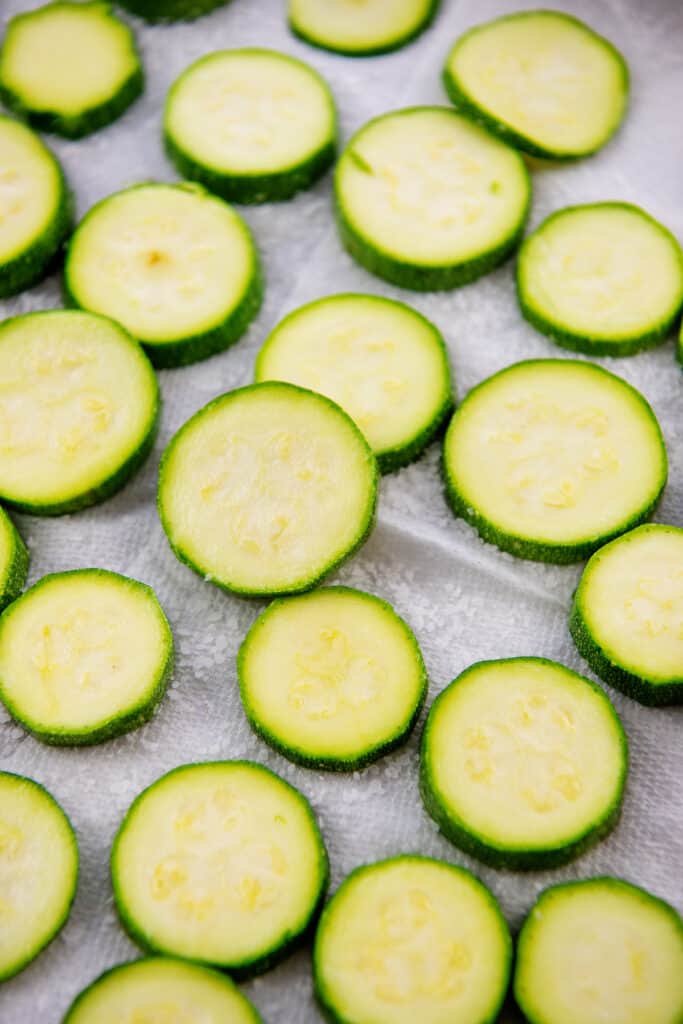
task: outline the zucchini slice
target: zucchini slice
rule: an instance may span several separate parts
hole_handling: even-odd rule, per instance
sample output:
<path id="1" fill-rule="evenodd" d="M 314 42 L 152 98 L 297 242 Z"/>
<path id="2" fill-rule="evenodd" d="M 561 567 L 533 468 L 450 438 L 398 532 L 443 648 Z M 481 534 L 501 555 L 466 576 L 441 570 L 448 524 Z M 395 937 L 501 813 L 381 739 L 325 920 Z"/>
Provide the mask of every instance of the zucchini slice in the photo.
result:
<path id="1" fill-rule="evenodd" d="M 674 908 L 646 891 L 617 878 L 603 877 L 554 885 L 542 892 L 523 926 L 518 943 L 514 983 L 515 998 L 530 1024 L 601 1024 L 680 1024 L 683 1007 L 683 923 Z"/>
<path id="2" fill-rule="evenodd" d="M 591 557 L 584 571 L 575 595 L 570 621 L 570 630 L 578 649 L 595 673 L 611 685 L 644 704 L 654 706 L 683 703 L 683 530 L 673 526 L 650 524 L 639 527 L 603 547 Z"/>
<path id="3" fill-rule="evenodd" d="M 627 356 L 657 344 L 670 334 L 683 306 L 683 251 L 672 234 L 640 208 L 626 203 L 608 202 L 566 208 L 550 216 L 522 243 L 517 264 L 517 288 L 521 311 L 528 321 L 563 347 L 594 355 Z"/>
<path id="4" fill-rule="evenodd" d="M 117 0 L 120 6 L 149 22 L 166 22 L 194 20 L 226 4 L 230 0 Z"/>
<path id="5" fill-rule="evenodd" d="M 40 281 L 49 271 L 71 227 L 72 221 L 72 201 L 61 167 L 56 158 L 32 130 L 11 118 L 0 116 L 0 152 L 3 158 L 0 173 L 0 299 L 14 295 Z"/>
<path id="6" fill-rule="evenodd" d="M 413 40 L 429 26 L 436 15 L 440 0 L 365 0 L 360 6 L 357 0 L 325 0 L 324 5 L 317 0 L 289 0 L 288 18 L 291 30 L 306 42 L 323 49 L 351 56 L 371 56 L 396 50 Z"/>
<path id="7" fill-rule="evenodd" d="M 476 663 L 465 671 L 438 696 L 429 713 L 422 744 L 421 787 L 425 807 L 451 842 L 490 865 L 511 870 L 539 870 L 564 864 L 607 835 L 618 821 L 628 766 L 628 750 L 625 734 L 613 706 L 598 686 L 557 663 L 539 658 L 526 657 Z"/>
<path id="8" fill-rule="evenodd" d="M 54 798 L 38 783 L 31 779 L 0 770 L 0 911 L 3 917 L 0 932 L 0 983 L 20 972 L 42 951 L 61 929 L 68 918 L 77 886 L 79 857 L 76 836 L 68 818 Z"/>
<path id="9" fill-rule="evenodd" d="M 143 345 L 155 367 L 172 367 L 188 364 L 222 351 L 240 338 L 260 308 L 262 291 L 259 261 L 249 228 L 232 208 L 197 185 L 152 183 L 135 186 L 110 196 L 94 206 L 78 226 L 69 245 L 65 269 L 65 292 L 69 304 L 109 316 L 127 328 Z"/>
<path id="10" fill-rule="evenodd" d="M 607 541 L 646 520 L 655 509 L 667 480 L 667 456 L 660 427 L 646 399 L 625 381 L 594 364 L 572 360 L 530 360 L 511 365 L 473 388 L 457 410 L 446 433 L 443 464 L 447 496 L 455 513 L 473 524 L 484 539 L 519 557 L 564 564 L 585 558 Z"/>
<path id="11" fill-rule="evenodd" d="M 86 569 L 46 575 L 10 606 L 0 618 L 0 698 L 13 718 L 42 741 L 60 745 L 80 745 L 97 743 L 139 727 L 151 718 L 165 692 L 173 663 L 173 640 L 168 621 L 151 588 L 139 582 L 103 569 Z"/>
<path id="12" fill-rule="evenodd" d="M 132 30 L 112 13 L 109 3 L 98 0 L 83 3 L 70 0 L 57 0 L 9 20 L 0 55 L 0 96 L 6 105 L 39 129 L 75 139 L 93 132 L 117 119 L 144 90 L 144 76 Z"/>
<path id="13" fill-rule="evenodd" d="M 358 428 L 337 405 L 320 395 L 282 382 L 268 382 L 242 388 L 216 398 L 192 417 L 172 439 L 163 456 L 160 471 L 158 504 L 162 525 L 177 557 L 219 587 L 246 595 L 268 595 L 300 592 L 312 588 L 362 544 L 372 528 L 377 498 L 378 473 L 375 458 Z"/>
<path id="14" fill-rule="evenodd" d="M 454 405 L 448 354 L 442 335 L 432 323 L 405 304 L 374 295 L 340 294 L 314 301 L 289 314 L 268 336 L 256 360 L 255 381 L 282 380 L 317 391 L 336 401 L 358 425 L 375 452 L 381 472 L 390 472 L 416 459 L 439 432 Z"/>
<path id="15" fill-rule="evenodd" d="M 444 107 L 418 107 L 388 113 L 369 122 L 353 136 L 340 158 L 335 175 L 337 217 L 343 245 L 361 265 L 383 279 L 405 288 L 424 291 L 450 289 L 474 280 L 500 264 L 520 242 L 528 211 L 531 189 L 529 174 L 520 155 L 473 122 Z"/>
<path id="16" fill-rule="evenodd" d="M 507 926 L 493 894 L 466 869 L 420 856 L 404 855 L 355 869 L 344 881 L 322 914 L 316 937 L 313 962 L 315 991 L 332 1024 L 365 1024 L 370 1021 L 386 1024 L 443 1024 L 450 1020 L 459 1024 L 492 1024 L 497 1018 L 508 984 L 511 960 L 511 940 Z"/>
<path id="17" fill-rule="evenodd" d="M 262 765 L 245 761 L 224 761 L 181 766 L 166 774 L 139 795 L 130 808 L 115 838 L 111 862 L 115 901 L 125 929 L 143 948 L 219 966 L 240 977 L 264 971 L 286 956 L 308 930 L 324 897 L 329 875 L 325 846 L 309 803 L 300 792 Z"/>
<path id="18" fill-rule="evenodd" d="M 35 514 L 54 515 L 75 511 L 103 500 L 119 490 L 145 459 L 152 446 L 156 432 L 160 401 L 157 379 L 140 346 L 116 323 L 95 315 L 73 311 L 56 310 L 21 315 L 0 324 L 0 437 L 2 456 L 0 463 L 0 496 L 12 506 Z"/>
<path id="19" fill-rule="evenodd" d="M 287 199 L 319 178 L 333 162 L 336 153 L 337 121 L 333 97 L 325 81 L 308 65 L 285 54 L 265 49 L 239 49 L 214 52 L 193 63 L 175 82 L 168 94 L 164 118 L 164 137 L 168 153 L 183 177 L 198 181 L 223 198 L 240 203 L 256 203 Z"/>
<path id="20" fill-rule="evenodd" d="M 555 10 L 535 10 L 504 16 L 471 29 L 458 39 L 448 57 L 444 72 L 444 84 L 456 107 L 476 118 L 506 141 L 533 156 L 556 160 L 571 159 L 589 155 L 603 146 L 618 128 L 626 112 L 630 79 L 626 62 L 613 45 L 578 19 Z"/>
<path id="21" fill-rule="evenodd" d="M 254 1007 L 226 975 L 206 967 L 167 957 L 150 957 L 116 966 L 102 974 L 76 997 L 61 1024 L 122 1024 L 123 1020 L 134 1024 L 183 1022 L 200 1024 L 262 1024 L 261 1018 Z"/>
<path id="22" fill-rule="evenodd" d="M 257 619 L 242 644 L 238 656 L 238 675 L 243 706 L 252 728 L 268 743 L 291 760 L 309 767 L 344 771 L 357 770 L 403 744 L 415 723 L 426 695 L 427 679 L 421 652 L 412 631 L 389 604 L 374 595 L 344 587 L 328 587 L 302 596 L 274 601 Z"/>
<path id="23" fill-rule="evenodd" d="M 5 511 L 0 508 L 0 612 L 17 598 L 25 585 L 29 566 L 29 553 L 23 540 L 12 521 Z"/>

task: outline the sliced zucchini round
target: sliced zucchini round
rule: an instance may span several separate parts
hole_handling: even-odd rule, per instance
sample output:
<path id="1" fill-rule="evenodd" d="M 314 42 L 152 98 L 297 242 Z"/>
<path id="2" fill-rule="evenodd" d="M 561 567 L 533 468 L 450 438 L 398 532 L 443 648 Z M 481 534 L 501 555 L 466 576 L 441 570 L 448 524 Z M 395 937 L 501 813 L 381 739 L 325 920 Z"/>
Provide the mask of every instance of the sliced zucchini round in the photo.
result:
<path id="1" fill-rule="evenodd" d="M 520 557 L 563 564 L 583 559 L 609 540 L 646 520 L 656 507 L 667 479 L 667 455 L 659 425 L 646 399 L 622 379 L 594 364 L 572 360 L 529 360 L 509 366 L 474 388 L 456 411 L 446 434 L 443 464 L 447 495 L 454 511 L 475 526 L 484 539 Z"/>
<path id="2" fill-rule="evenodd" d="M 558 11 L 538 10 L 513 13 L 475 27 L 459 38 L 447 58 L 443 82 L 450 97 L 457 107 L 479 120 L 506 141 L 533 156 L 557 160 L 577 158 L 591 154 L 603 146 L 619 126 L 626 112 L 629 88 L 629 74 L 625 60 L 612 44 L 578 19 Z"/>
<path id="3" fill-rule="evenodd" d="M 10 518 L 4 510 L 0 508 L 0 612 L 18 597 L 26 582 L 29 563 L 29 553 L 18 531 Z"/>
<path id="4" fill-rule="evenodd" d="M 555 885 L 542 892 L 524 924 L 519 937 L 514 982 L 515 997 L 529 1024 L 602 1024 L 680 1024 L 683 1007 L 683 922 L 673 907 L 644 890 L 614 877 L 603 877 Z"/>
<path id="5" fill-rule="evenodd" d="M 117 491 L 143 462 L 152 447 L 157 427 L 160 400 L 157 379 L 140 346 L 115 322 L 88 313 L 56 310 L 27 314 L 4 321 L 0 326 L 0 429 L 0 495 L 8 504 L 35 514 L 54 515 L 75 511 L 100 501 Z"/>
<path id="6" fill-rule="evenodd" d="M 328 876 L 328 863 L 324 844 L 310 805 L 300 792 L 260 764 L 244 761 L 225 761 L 179 766 L 142 792 L 132 804 L 116 836 L 111 861 L 115 901 L 125 928 L 143 948 L 219 966 L 240 977 L 262 972 L 286 956 L 305 934 L 324 899 Z"/>
<path id="7" fill-rule="evenodd" d="M 246 595 L 292 594 L 312 588 L 364 542 L 373 525 L 377 496 L 378 474 L 375 458 L 358 428 L 337 405 L 320 395 L 282 382 L 268 382 L 242 388 L 216 398 L 192 417 L 172 439 L 163 456 L 160 471 L 158 504 L 162 524 L 177 557 L 217 586 Z"/>
<path id="8" fill-rule="evenodd" d="M 121 7 L 150 22 L 167 22 L 193 20 L 225 5 L 230 0 L 117 0 Z"/>
<path id="9" fill-rule="evenodd" d="M 315 941 L 313 966 L 316 995 L 333 1024 L 365 1024 L 370 1021 L 386 1024 L 440 1024 L 457 1020 L 458 1024 L 490 1024 L 495 1021 L 507 989 L 511 960 L 511 942 L 507 925 L 491 892 L 466 869 L 420 856 L 404 855 L 358 868 L 346 878 L 322 914 Z"/>
<path id="10" fill-rule="evenodd" d="M 0 54 L 0 96 L 5 104 L 39 129 L 72 138 L 78 138 L 93 132 L 117 119 L 144 90 L 144 75 L 132 30 L 112 13 L 109 3 L 98 0 L 79 2 L 72 0 L 58 0 L 14 17 L 9 21 Z"/>
<path id="11" fill-rule="evenodd" d="M 603 547 L 590 558 L 575 594 L 570 621 L 570 630 L 578 649 L 596 674 L 613 686 L 645 705 L 683 704 L 683 530 L 673 526 L 650 524 L 639 527 Z"/>
<path id="12" fill-rule="evenodd" d="M 618 821 L 628 765 L 627 741 L 621 723 L 607 696 L 595 684 L 553 661 L 527 657 L 474 663 L 441 693 L 430 710 L 423 738 L 421 761 L 421 787 L 425 807 L 446 836 L 456 845 L 486 863 L 510 870 L 539 870 L 569 862 L 607 834 Z"/>
<path id="13" fill-rule="evenodd" d="M 268 336 L 255 362 L 255 381 L 282 380 L 321 392 L 338 403 L 355 421 L 374 450 L 381 472 L 389 472 L 415 460 L 438 433 L 454 406 L 447 349 L 439 331 L 431 322 L 404 304 L 374 295 L 340 294 L 314 301 L 289 314 Z"/>
<path id="14" fill-rule="evenodd" d="M 165 692 L 173 663 L 173 640 L 168 621 L 151 588 L 139 582 L 103 569 L 85 569 L 47 575 L 35 584 L 0 616 L 0 699 L 14 718 L 41 741 L 61 745 L 82 745 L 100 742 L 139 727 L 151 718 Z"/>
<path id="15" fill-rule="evenodd" d="M 520 242 L 529 207 L 531 190 L 529 174 L 520 155 L 472 121 L 444 107 L 420 107 L 395 111 L 372 120 L 353 136 L 339 160 L 335 174 L 337 216 L 342 242 L 360 264 L 383 279 L 405 288 L 425 291 L 450 289 L 476 279 L 503 261 Z"/>
<path id="16" fill-rule="evenodd" d="M 75 833 L 67 816 L 53 797 L 38 783 L 31 779 L 0 770 L 0 913 L 3 917 L 0 932 L 0 983 L 16 975 L 36 957 L 58 933 L 67 920 L 76 891 L 78 876 L 78 848 Z"/>
<path id="17" fill-rule="evenodd" d="M 317 0 L 289 0 L 288 18 L 291 30 L 306 42 L 323 49 L 351 56 L 371 56 L 399 49 L 424 31 L 436 15 L 440 0 L 364 0 L 360 6 L 357 0 L 325 0 L 324 5 Z"/>
<path id="18" fill-rule="evenodd" d="M 287 199 L 319 178 L 333 162 L 336 152 L 337 120 L 333 97 L 325 81 L 308 65 L 285 54 L 266 49 L 239 49 L 214 52 L 193 63 L 176 81 L 168 94 L 164 118 L 164 137 L 168 153 L 183 177 L 198 181 L 223 198 L 240 203 L 256 203 Z"/>
<path id="19" fill-rule="evenodd" d="M 0 151 L 3 157 L 0 172 L 0 299 L 16 294 L 38 282 L 47 274 L 71 227 L 72 219 L 72 201 L 62 170 L 56 158 L 31 129 L 11 118 L 0 116 Z"/>
<path id="20" fill-rule="evenodd" d="M 276 600 L 259 616 L 242 643 L 238 657 L 238 675 L 243 707 L 253 729 L 268 743 L 291 760 L 309 767 L 345 771 L 360 769 L 403 743 L 414 725 L 426 695 L 427 679 L 421 652 L 411 629 L 384 600 L 365 592 L 344 587 L 329 587 L 298 597 Z"/>
<path id="21" fill-rule="evenodd" d="M 525 318 L 564 347 L 594 355 L 627 356 L 657 344 L 670 334 L 683 306 L 683 251 L 672 234 L 640 208 L 626 203 L 609 202 L 567 208 L 550 216 L 521 246 L 517 268 L 517 284 L 520 307 Z"/>
<path id="22" fill-rule="evenodd" d="M 151 184 L 138 185 L 113 195 L 96 204 L 77 227 L 69 246 L 65 269 L 65 293 L 71 305 L 109 316 L 127 328 L 143 345 L 155 367 L 183 366 L 223 350 L 240 338 L 260 307 L 262 290 L 259 262 L 249 228 L 231 207 L 196 184 Z"/>

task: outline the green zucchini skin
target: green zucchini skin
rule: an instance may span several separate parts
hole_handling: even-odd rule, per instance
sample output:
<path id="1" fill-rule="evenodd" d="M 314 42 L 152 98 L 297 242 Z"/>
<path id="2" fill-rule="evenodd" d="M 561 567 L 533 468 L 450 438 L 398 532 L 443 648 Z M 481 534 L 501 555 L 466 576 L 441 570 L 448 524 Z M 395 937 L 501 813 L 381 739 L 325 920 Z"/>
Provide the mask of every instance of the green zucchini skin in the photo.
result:
<path id="1" fill-rule="evenodd" d="M 397 51 L 415 40 L 433 24 L 441 6 L 441 0 L 431 0 L 430 6 L 423 20 L 410 31 L 385 44 L 362 49 L 340 46 L 334 46 L 328 43 L 323 43 L 314 36 L 309 34 L 297 24 L 291 15 L 288 19 L 288 25 L 292 34 L 308 44 L 325 51 L 351 57 L 370 57 L 383 55 Z"/>
<path id="2" fill-rule="evenodd" d="M 419 459 L 430 445 L 443 436 L 449 420 L 455 410 L 455 401 L 453 397 L 445 398 L 437 414 L 429 425 L 424 428 L 408 445 L 397 447 L 378 453 L 377 458 L 380 474 L 385 475 L 395 472 Z"/>
<path id="3" fill-rule="evenodd" d="M 0 612 L 19 597 L 26 583 L 30 559 L 29 552 L 19 532 L 6 512 L 0 508 L 0 518 L 6 522 L 11 538 L 11 554 L 5 579 L 0 594 Z"/>
<path id="4" fill-rule="evenodd" d="M 230 0 L 118 0 L 119 4 L 131 13 L 153 23 L 158 22 L 191 21 L 197 19 L 226 4 Z"/>

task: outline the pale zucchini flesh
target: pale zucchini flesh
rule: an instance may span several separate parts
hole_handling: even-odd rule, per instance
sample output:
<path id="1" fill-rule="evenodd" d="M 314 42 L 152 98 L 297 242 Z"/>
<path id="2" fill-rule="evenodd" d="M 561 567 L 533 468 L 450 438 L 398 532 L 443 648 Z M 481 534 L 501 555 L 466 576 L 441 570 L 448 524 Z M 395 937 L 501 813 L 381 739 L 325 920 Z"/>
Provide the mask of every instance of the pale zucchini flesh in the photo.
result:
<path id="1" fill-rule="evenodd" d="M 0 611 L 16 599 L 21 592 L 25 584 L 29 565 L 29 553 L 19 532 L 6 512 L 0 508 Z"/>
<path id="2" fill-rule="evenodd" d="M 324 5 L 317 0 L 289 0 L 288 14 L 290 27 L 295 34 L 314 46 L 351 56 L 370 56 L 396 50 L 409 42 L 427 28 L 437 13 L 440 0 L 352 0 L 325 0 Z"/>

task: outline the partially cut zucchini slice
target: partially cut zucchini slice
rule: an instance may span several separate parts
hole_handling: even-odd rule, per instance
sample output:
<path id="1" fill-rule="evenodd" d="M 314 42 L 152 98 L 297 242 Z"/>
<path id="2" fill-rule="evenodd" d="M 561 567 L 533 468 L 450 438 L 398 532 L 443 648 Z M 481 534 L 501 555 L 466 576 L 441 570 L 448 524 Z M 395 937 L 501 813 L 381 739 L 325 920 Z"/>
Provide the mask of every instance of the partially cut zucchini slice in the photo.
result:
<path id="1" fill-rule="evenodd" d="M 570 630 L 578 649 L 596 674 L 613 686 L 646 705 L 683 704 L 683 530 L 673 526 L 650 524 L 640 527 L 611 542 L 594 554 L 587 564 L 575 595 L 570 621 Z"/>
<path id="2" fill-rule="evenodd" d="M 134 14 L 151 22 L 167 22 L 193 20 L 225 5 L 230 0 L 118 0 L 119 4 Z"/>
<path id="3" fill-rule="evenodd" d="M 594 355 L 627 356 L 657 344 L 669 335 L 683 307 L 683 253 L 674 235 L 641 209 L 630 204 L 609 202 L 567 208 L 550 216 L 522 243 L 517 266 L 518 297 L 523 314 L 533 325 L 564 347 Z"/>
<path id="4" fill-rule="evenodd" d="M 340 158 L 335 175 L 337 214 L 342 241 L 351 254 L 364 268 L 401 287 L 424 291 L 450 289 L 476 279 L 503 261 L 518 244 L 526 221 L 531 189 L 529 175 L 521 156 L 471 120 L 443 107 L 421 107 L 395 111 L 370 121 L 353 136 Z"/>
<path id="5" fill-rule="evenodd" d="M 288 758 L 309 767 L 346 771 L 359 769 L 403 743 L 415 723 L 426 694 L 427 678 L 421 653 L 412 631 L 387 603 L 374 595 L 344 587 L 329 587 L 302 596 L 275 601 L 258 617 L 242 644 L 238 657 L 238 674 L 243 707 L 254 730 Z"/>
<path id="6" fill-rule="evenodd" d="M 0 699 L 16 720 L 40 740 L 60 745 L 80 745 L 100 742 L 134 729 L 150 719 L 163 696 L 173 663 L 173 641 L 169 624 L 151 588 L 132 579 L 101 569 L 86 569 L 48 575 L 36 583 L 0 617 Z"/>
<path id="7" fill-rule="evenodd" d="M 540 10 L 509 14 L 471 29 L 458 39 L 449 55 L 444 72 L 445 89 L 457 107 L 473 116 L 514 146 L 539 158 L 568 159 L 589 155 L 603 146 L 618 128 L 624 116 L 628 100 L 629 76 L 626 62 L 613 45 L 578 19 L 558 11 Z"/>
<path id="8" fill-rule="evenodd" d="M 249 229 L 234 209 L 196 185 L 142 184 L 110 196 L 94 206 L 78 226 L 69 245 L 65 269 L 65 292 L 70 304 L 111 317 L 128 329 L 143 345 L 156 367 L 182 366 L 223 350 L 240 338 L 260 307 L 262 291 L 259 261 Z"/>
<path id="9" fill-rule="evenodd" d="M 511 959 L 511 942 L 507 925 L 491 892 L 465 869 L 424 857 L 405 855 L 358 868 L 347 877 L 323 912 L 315 939 L 314 976 L 316 994 L 332 1024 L 366 1024 L 370 1021 L 385 1024 L 446 1024 L 491 1024 L 496 1020 L 507 989 Z"/>
<path id="10" fill-rule="evenodd" d="M 515 998 L 530 1024 L 629 1024 L 680 1024 L 683 1011 L 683 922 L 673 907 L 644 890 L 614 877 L 603 877 L 556 885 L 542 892 L 522 928 L 518 944 L 514 983 Z"/>
<path id="11" fill-rule="evenodd" d="M 518 658 L 476 663 L 462 673 L 432 704 L 422 741 L 421 788 L 426 808 L 452 842 L 486 863 L 511 870 L 537 870 L 565 864 L 606 835 L 618 821 L 628 765 L 627 741 L 621 723 L 607 696 L 596 685 L 559 664 L 539 658 Z"/>
<path id="12" fill-rule="evenodd" d="M 436 15 L 440 0 L 360 0 L 324 0 L 289 0 L 289 26 L 295 34 L 314 46 L 351 56 L 371 56 L 396 50 L 411 41 L 426 29 Z"/>
<path id="13" fill-rule="evenodd" d="M 453 405 L 448 356 L 444 340 L 434 324 L 403 303 L 372 295 L 340 294 L 317 300 L 289 314 L 270 334 L 259 353 L 255 367 L 255 381 L 282 380 L 323 393 L 338 403 L 356 422 L 376 454 L 381 472 L 390 472 L 417 458 L 440 430 Z"/>
<path id="14" fill-rule="evenodd" d="M 146 458 L 155 437 L 160 402 L 158 384 L 152 367 L 137 343 L 119 325 L 101 317 L 81 312 L 58 310 L 21 315 L 0 324 L 0 496 L 10 505 L 35 514 L 54 515 L 75 511 L 102 500 L 119 489 Z"/>
<path id="15" fill-rule="evenodd" d="M 25 584 L 29 565 L 29 554 L 21 536 L 10 518 L 4 510 L 0 508 L 0 611 L 16 599 L 21 592 Z"/>
<path id="16" fill-rule="evenodd" d="M 56 158 L 31 129 L 11 118 L 0 116 L 0 299 L 16 294 L 38 282 L 46 275 L 72 226 L 72 201 L 62 170 Z"/>
<path id="17" fill-rule="evenodd" d="M 65 813 L 53 797 L 38 782 L 3 770 L 0 774 L 0 913 L 2 920 L 0 931 L 0 983 L 14 976 L 31 962 L 42 951 L 61 929 L 68 918 L 78 879 L 78 848 L 75 833 Z"/>
<path id="18" fill-rule="evenodd" d="M 26 118 L 37 128 L 72 138 L 82 137 L 114 121 L 142 92 L 144 85 L 143 72 L 132 31 L 113 14 L 109 3 L 98 0 L 83 3 L 70 0 L 59 0 L 16 16 L 9 21 L 0 56 L 0 96 L 8 107 Z"/>
<path id="19" fill-rule="evenodd" d="M 378 473 L 375 458 L 358 428 L 340 408 L 324 397 L 286 383 L 266 382 L 237 390 L 216 398 L 192 417 L 172 439 L 162 458 L 158 502 L 161 521 L 177 558 L 220 587 L 247 595 L 264 595 L 294 593 L 310 589 L 362 544 L 373 525 L 377 494 Z"/>
<path id="20" fill-rule="evenodd" d="M 242 49 L 214 52 L 192 64 L 176 81 L 169 92 L 164 117 L 164 138 L 169 154 L 183 177 L 198 181 L 223 198 L 240 203 L 257 203 L 288 198 L 311 185 L 333 162 L 336 151 L 337 122 L 334 100 L 327 84 L 309 65 L 280 52 L 262 49 Z"/>
<path id="21" fill-rule="evenodd" d="M 219 966 L 239 976 L 261 972 L 283 958 L 302 939 L 319 908 L 327 886 L 328 866 L 326 851 L 310 805 L 300 792 L 263 766 L 247 761 L 225 761 L 179 766 L 141 793 L 132 804 L 115 839 L 111 861 L 115 900 L 124 926 L 143 948 Z"/>
<path id="22" fill-rule="evenodd" d="M 586 558 L 604 543 L 646 520 L 656 507 L 667 479 L 667 455 L 659 425 L 646 399 L 622 379 L 594 364 L 572 360 L 530 360 L 509 366 L 474 388 L 456 411 L 446 434 L 443 463 L 447 495 L 455 512 L 473 524 L 485 539 L 520 557 L 563 564 Z"/>

